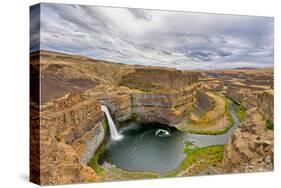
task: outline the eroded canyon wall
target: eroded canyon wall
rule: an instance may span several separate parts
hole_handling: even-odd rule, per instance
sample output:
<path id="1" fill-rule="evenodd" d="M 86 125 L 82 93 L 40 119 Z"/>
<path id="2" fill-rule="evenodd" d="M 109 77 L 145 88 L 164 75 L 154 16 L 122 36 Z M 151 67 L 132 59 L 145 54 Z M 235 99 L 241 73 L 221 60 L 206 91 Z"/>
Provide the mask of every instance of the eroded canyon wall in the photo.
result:
<path id="1" fill-rule="evenodd" d="M 225 147 L 224 158 L 224 172 L 228 173 L 235 172 L 245 172 L 268 171 L 273 170 L 274 140 L 273 130 L 268 129 L 266 125 L 269 119 L 272 123 L 274 119 L 273 113 L 274 105 L 273 82 L 273 69 L 266 69 L 236 70 L 231 70 L 223 72 L 212 72 L 211 75 L 224 83 L 225 91 L 225 95 L 243 105 L 247 110 L 245 118 L 241 124 L 234 132 L 228 141 Z"/>
<path id="2" fill-rule="evenodd" d="M 41 112 L 40 116 L 41 120 L 40 129 L 40 172 L 41 184 L 60 184 L 74 182 L 98 181 L 100 179 L 91 168 L 87 167 L 83 160 L 88 157 L 86 151 L 87 146 L 94 139 L 97 146 L 101 143 L 104 137 L 104 130 L 101 122 L 103 115 L 100 109 L 100 104 L 95 101 L 80 101 L 76 99 L 79 95 L 73 95 L 71 94 L 60 100 L 54 100 L 52 105 L 45 106 L 46 109 Z M 74 100 L 78 103 L 73 103 Z M 97 148 L 93 146 L 92 149 Z"/>
<path id="3" fill-rule="evenodd" d="M 34 118 L 31 122 L 31 145 L 40 145 L 39 150 L 31 150 L 33 156 L 31 163 L 34 167 L 33 172 L 40 174 L 40 184 L 60 184 L 73 182 L 99 181 L 100 177 L 87 164 L 105 138 L 106 131 L 103 123 L 104 115 L 100 108 L 101 104 L 107 105 L 115 122 L 133 119 L 140 121 L 153 121 L 175 126 L 186 118 L 187 113 L 193 110 L 199 115 L 212 108 L 213 101 L 206 95 L 205 90 L 223 92 L 227 96 L 244 105 L 248 111 L 244 122 L 236 129 L 226 145 L 224 163 L 226 172 L 238 172 L 259 171 L 260 169 L 269 170 L 273 168 L 273 130 L 266 130 L 266 120 L 273 120 L 273 92 L 272 73 L 268 69 L 265 75 L 261 71 L 244 74 L 242 70 L 234 71 L 204 73 L 196 71 L 183 71 L 167 68 L 126 65 L 96 60 L 78 56 L 43 51 L 36 55 L 42 55 L 40 64 L 42 73 L 41 78 L 45 86 L 40 90 L 43 96 L 40 107 L 34 114 Z M 37 67 L 39 62 L 34 60 L 32 66 Z M 263 84 L 263 79 L 268 79 L 266 88 Z M 252 81 L 252 76 L 256 77 L 257 82 Z"/>
<path id="4" fill-rule="evenodd" d="M 87 164 L 106 136 L 103 124 L 104 115 L 101 110 L 101 104 L 107 105 L 114 120 L 115 121 L 124 121 L 132 118 L 136 118 L 141 121 L 154 121 L 174 125 L 180 121 L 184 114 L 193 104 L 199 82 L 200 73 L 196 72 L 180 71 L 173 69 L 157 68 L 142 68 L 139 66 L 117 65 L 113 63 L 93 60 L 90 59 L 57 53 L 47 52 L 42 51 L 41 64 L 42 75 L 45 81 L 45 88 L 41 91 L 42 95 L 46 95 L 40 106 L 40 126 L 36 129 L 32 127 L 34 133 L 31 137 L 32 141 L 39 135 L 40 145 L 40 169 L 38 170 L 40 175 L 40 184 L 58 184 L 93 181 L 100 181 L 99 177 L 92 168 L 87 167 Z M 39 155 L 35 150 L 34 155 Z M 145 90 L 143 86 L 150 89 Z M 69 84 L 73 82 L 74 80 L 75 84 Z M 50 92 L 48 89 L 50 84 Z M 142 84 L 144 83 L 151 87 Z"/>
<path id="5" fill-rule="evenodd" d="M 264 120 L 262 115 L 254 108 L 249 110 L 248 109 L 245 120 L 235 131 L 228 141 L 225 147 L 224 158 L 224 172 L 229 173 L 236 172 L 234 173 L 243 172 L 248 172 L 269 171 L 273 170 L 273 157 L 274 151 L 273 134 L 271 130 L 266 130 L 266 123 Z"/>

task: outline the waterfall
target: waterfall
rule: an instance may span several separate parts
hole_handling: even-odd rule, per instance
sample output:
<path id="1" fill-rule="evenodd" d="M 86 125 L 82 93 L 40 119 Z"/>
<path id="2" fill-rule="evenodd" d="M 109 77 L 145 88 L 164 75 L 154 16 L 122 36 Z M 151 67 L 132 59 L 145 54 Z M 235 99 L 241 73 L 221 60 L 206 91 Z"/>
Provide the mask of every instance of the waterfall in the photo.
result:
<path id="1" fill-rule="evenodd" d="M 109 126 L 110 134 L 112 139 L 115 140 L 119 140 L 123 138 L 123 136 L 119 134 L 113 121 L 110 114 L 108 109 L 107 106 L 103 105 L 101 105 L 101 109 L 104 113 L 105 112 L 108 122 Z"/>

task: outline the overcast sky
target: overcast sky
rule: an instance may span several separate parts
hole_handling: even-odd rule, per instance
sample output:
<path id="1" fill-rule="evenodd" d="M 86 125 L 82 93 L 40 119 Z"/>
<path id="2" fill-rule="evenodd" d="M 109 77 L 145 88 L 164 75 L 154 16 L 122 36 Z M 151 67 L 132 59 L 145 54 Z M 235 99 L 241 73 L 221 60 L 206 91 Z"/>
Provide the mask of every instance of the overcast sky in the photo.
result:
<path id="1" fill-rule="evenodd" d="M 31 24 L 31 51 L 38 50 L 39 46 L 38 33 L 39 27 L 41 31 L 40 49 L 72 53 L 90 56 L 94 58 L 129 64 L 153 65 L 169 67 L 173 67 L 179 69 L 212 69 L 246 67 L 266 67 L 273 66 L 273 41 L 274 33 L 273 18 L 263 17 L 227 15 L 180 12 L 106 7 L 52 4 L 41 4 L 41 10 L 40 12 L 38 7 L 31 8 L 31 17 L 34 18 L 38 17 L 41 11 L 41 24 L 39 25 L 38 19 L 32 19 Z"/>

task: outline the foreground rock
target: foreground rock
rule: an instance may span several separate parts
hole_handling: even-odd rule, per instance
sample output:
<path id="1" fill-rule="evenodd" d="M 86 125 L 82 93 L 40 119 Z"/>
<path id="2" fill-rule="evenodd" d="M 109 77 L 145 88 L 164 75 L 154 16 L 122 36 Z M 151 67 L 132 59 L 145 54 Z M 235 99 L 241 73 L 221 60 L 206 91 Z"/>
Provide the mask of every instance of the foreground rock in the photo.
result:
<path id="1" fill-rule="evenodd" d="M 65 103 L 68 101 L 74 101 L 71 96 L 78 96 L 76 95 L 70 95 L 65 99 L 61 99 L 62 101 L 55 100 L 53 105 L 49 106 L 40 114 L 41 120 L 41 125 L 39 129 L 40 135 L 40 174 L 40 184 L 61 184 L 73 182 L 78 182 L 99 181 L 99 178 L 91 168 L 87 167 L 85 163 L 83 163 L 87 146 L 92 139 L 95 139 L 97 145 L 102 142 L 104 135 L 103 127 L 101 123 L 102 115 L 99 104 L 94 101 L 85 101 L 74 104 Z M 64 103 L 59 105 L 59 102 Z"/>
<path id="2" fill-rule="evenodd" d="M 233 172 L 237 173 L 240 172 L 248 172 L 269 171 L 273 170 L 273 137 L 272 130 L 266 129 L 265 122 L 262 115 L 254 108 L 247 112 L 245 121 L 241 125 L 238 129 L 236 129 L 226 145 L 224 157 L 224 166 L 225 164 L 224 172 L 228 173 Z"/>

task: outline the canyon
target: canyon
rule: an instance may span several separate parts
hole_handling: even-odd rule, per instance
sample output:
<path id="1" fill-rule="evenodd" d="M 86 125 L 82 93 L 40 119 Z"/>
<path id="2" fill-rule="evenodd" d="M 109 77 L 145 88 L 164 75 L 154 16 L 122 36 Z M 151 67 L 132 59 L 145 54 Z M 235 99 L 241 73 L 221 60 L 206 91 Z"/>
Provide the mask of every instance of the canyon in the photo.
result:
<path id="1" fill-rule="evenodd" d="M 237 127 L 224 145 L 217 150 L 221 152 L 218 158 L 211 158 L 218 154 L 210 155 L 211 163 L 204 159 L 200 166 L 195 163 L 181 170 L 177 175 L 197 175 L 211 166 L 218 172 L 223 173 L 263 171 L 273 170 L 273 128 L 268 128 L 268 124 L 273 124 L 274 120 L 273 109 L 274 104 L 273 81 L 273 68 L 255 69 L 240 69 L 207 71 L 197 70 L 181 70 L 152 66 L 128 65 L 93 59 L 88 57 L 41 50 L 31 54 L 30 70 L 33 75 L 30 84 L 40 82 L 39 92 L 31 93 L 31 125 L 30 129 L 31 155 L 31 179 L 43 185 L 85 182 L 96 182 L 106 180 L 138 179 L 146 177 L 162 177 L 161 174 L 138 172 L 140 173 L 127 172 L 110 164 L 100 165 L 97 160 L 105 145 L 109 135 L 106 117 L 100 106 L 106 106 L 117 127 L 128 120 L 142 122 L 155 122 L 174 127 L 181 131 L 190 133 L 208 135 L 218 135 L 226 133 L 233 125 L 233 119 L 229 111 L 229 105 L 234 103 L 239 107 L 236 111 L 241 124 Z M 40 101 L 36 100 L 40 94 Z"/>

